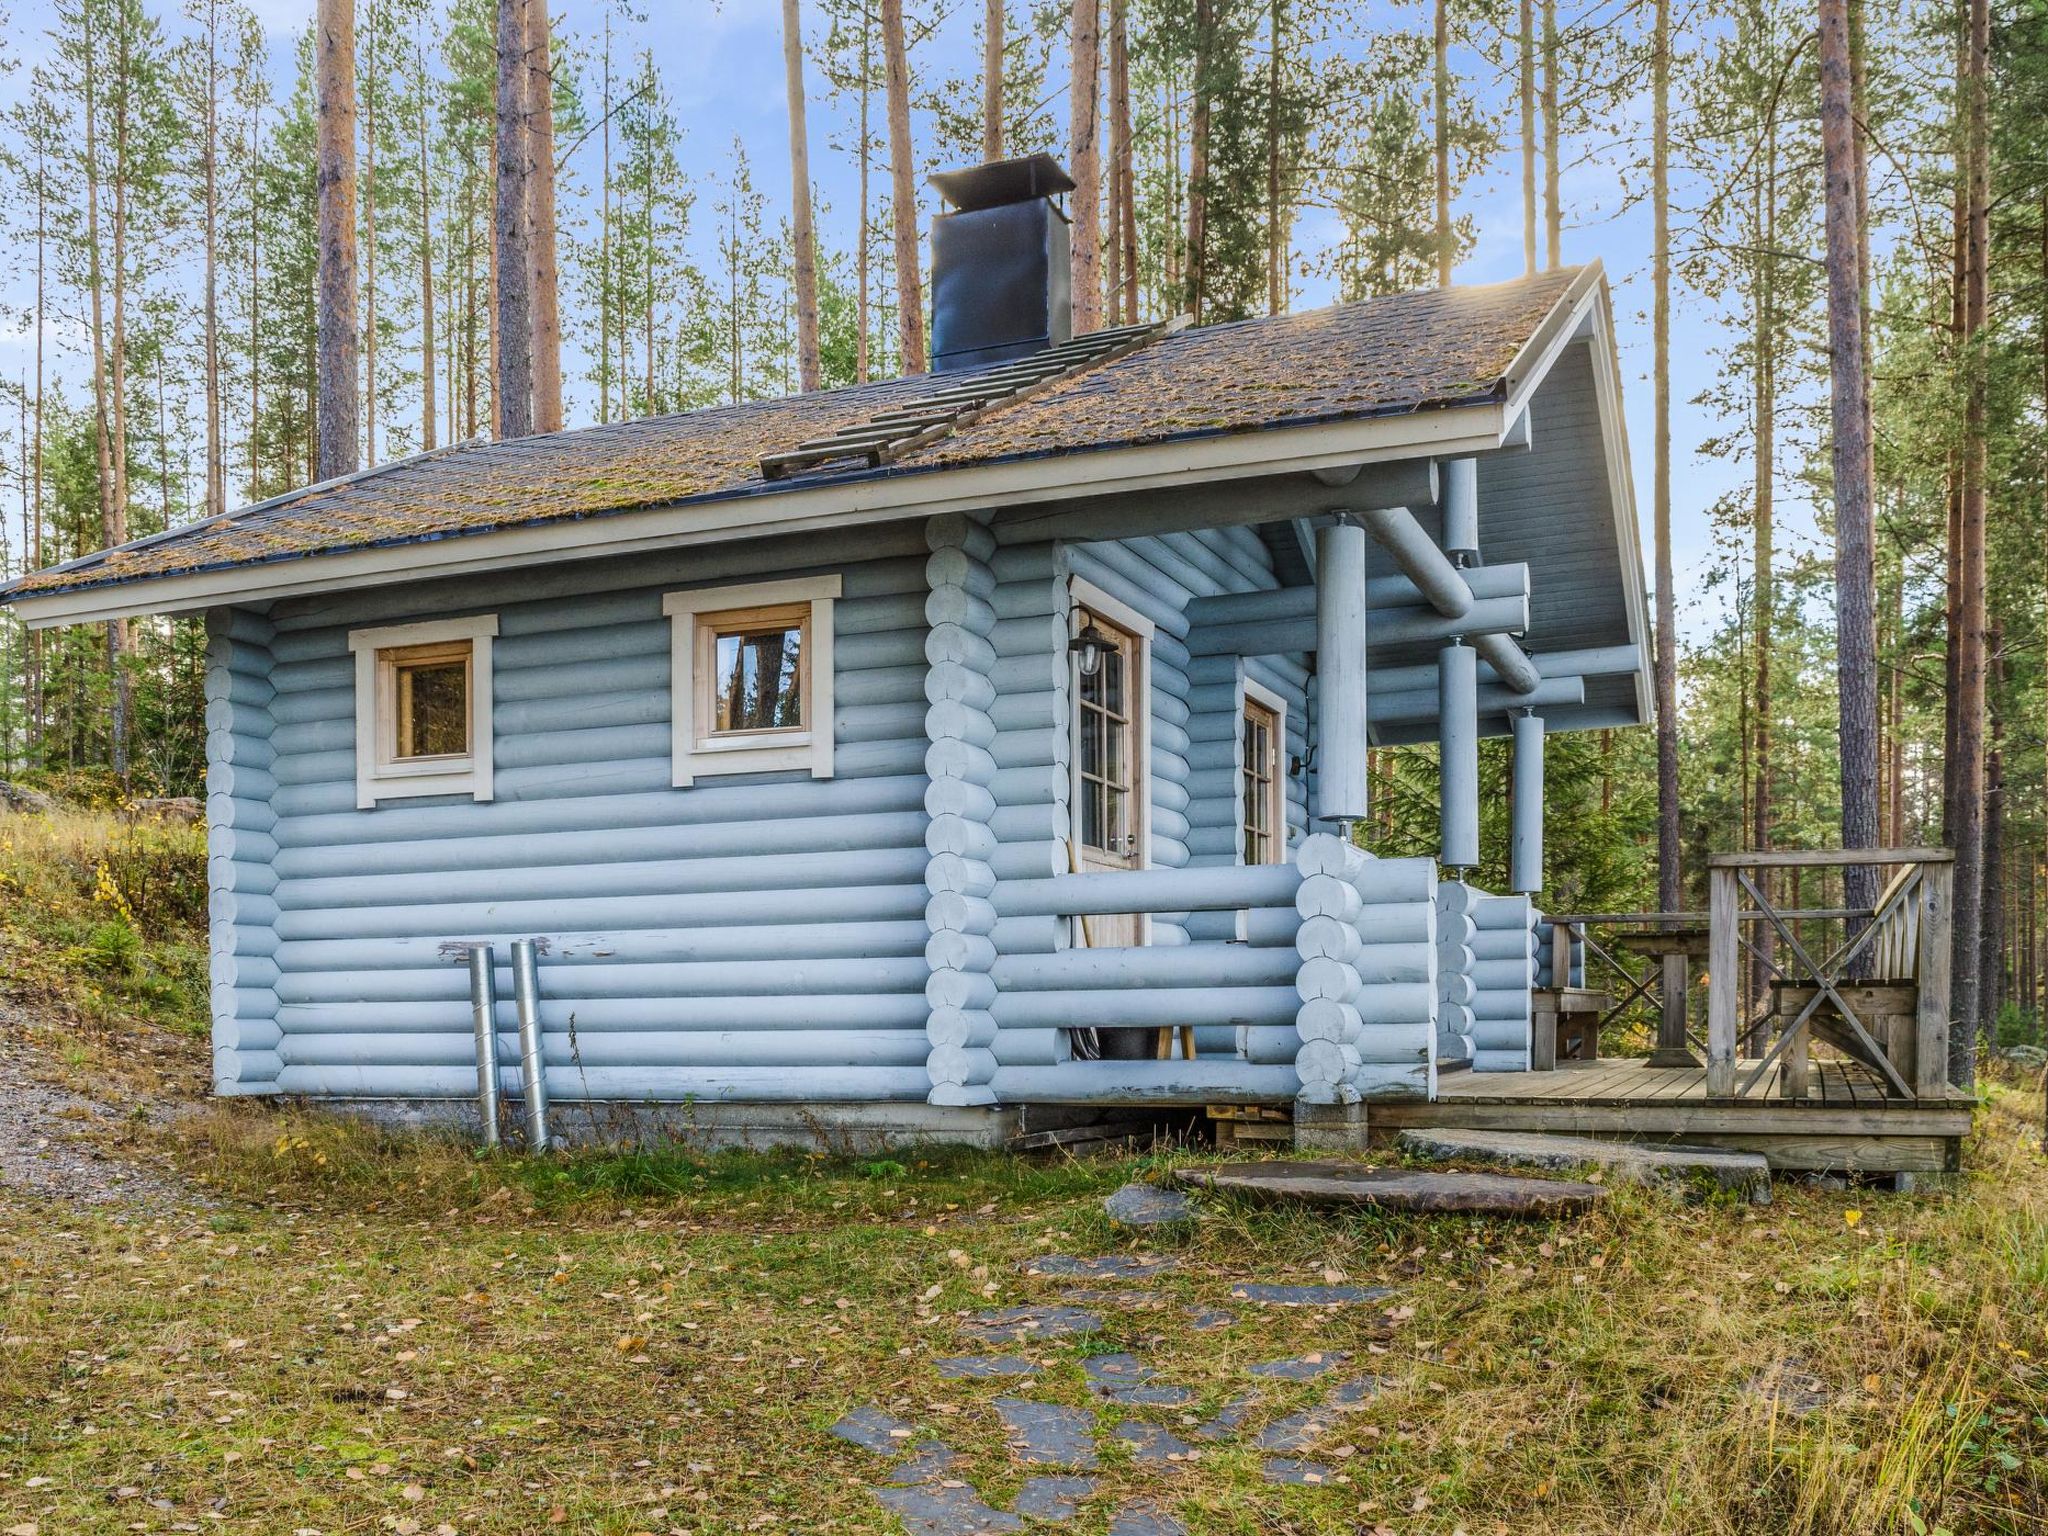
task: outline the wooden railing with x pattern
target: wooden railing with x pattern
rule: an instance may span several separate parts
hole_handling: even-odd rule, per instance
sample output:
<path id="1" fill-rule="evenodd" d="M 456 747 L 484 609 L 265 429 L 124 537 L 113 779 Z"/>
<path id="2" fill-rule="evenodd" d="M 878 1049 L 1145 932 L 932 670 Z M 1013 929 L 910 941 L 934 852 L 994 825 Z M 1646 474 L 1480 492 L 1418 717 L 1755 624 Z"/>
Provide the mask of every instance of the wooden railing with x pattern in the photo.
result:
<path id="1" fill-rule="evenodd" d="M 1747 1097 L 1776 1075 L 1780 1093 L 1799 1098 L 1806 1090 L 1809 1047 L 1817 1038 L 1877 1076 L 1887 1096 L 1904 1100 L 1946 1095 L 1953 856 L 1945 850 L 1905 848 L 1723 854 L 1709 859 L 1708 1034 L 1707 1092 L 1710 1097 Z M 1824 953 L 1800 938 L 1792 910 L 1773 906 L 1760 873 L 1766 870 L 1844 869 L 1856 866 L 1883 868 L 1890 874 L 1873 908 L 1846 913 L 1846 936 Z M 1774 973 L 1766 1012 L 1754 1020 L 1743 1019 L 1739 978 L 1745 950 Z M 1759 1060 L 1738 1062 L 1738 1043 L 1775 1023 L 1775 1036 Z M 1751 942 L 1742 932 L 1744 922 L 1766 925 L 1783 950 Z"/>

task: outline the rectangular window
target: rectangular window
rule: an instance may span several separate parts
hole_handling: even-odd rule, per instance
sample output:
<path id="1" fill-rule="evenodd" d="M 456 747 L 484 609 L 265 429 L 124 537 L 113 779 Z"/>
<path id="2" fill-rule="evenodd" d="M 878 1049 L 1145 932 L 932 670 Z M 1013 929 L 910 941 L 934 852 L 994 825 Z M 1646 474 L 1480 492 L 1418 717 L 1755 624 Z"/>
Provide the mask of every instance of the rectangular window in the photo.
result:
<path id="1" fill-rule="evenodd" d="M 684 787 L 703 775 L 806 769 L 819 778 L 832 776 L 832 612 L 842 584 L 837 575 L 666 594 L 662 605 L 672 624 L 674 784 Z"/>
<path id="2" fill-rule="evenodd" d="M 491 736 L 491 647 L 498 628 L 495 615 L 352 631 L 348 637 L 356 668 L 356 729 L 358 806 L 368 809 L 387 799 L 459 794 L 486 801 L 492 797 Z"/>
<path id="3" fill-rule="evenodd" d="M 1083 608 L 1076 615 L 1080 636 L 1092 640 L 1093 669 L 1077 660 L 1077 672 L 1079 821 L 1081 850 L 1096 860 L 1134 866 L 1138 863 L 1137 732 L 1134 697 L 1137 648 L 1135 637 L 1098 613 Z"/>
<path id="4" fill-rule="evenodd" d="M 1242 827 L 1243 831 L 1242 855 L 1245 865 L 1273 863 L 1284 858 L 1284 825 L 1281 814 L 1280 745 L 1280 716 L 1276 710 L 1248 694 L 1243 709 Z"/>

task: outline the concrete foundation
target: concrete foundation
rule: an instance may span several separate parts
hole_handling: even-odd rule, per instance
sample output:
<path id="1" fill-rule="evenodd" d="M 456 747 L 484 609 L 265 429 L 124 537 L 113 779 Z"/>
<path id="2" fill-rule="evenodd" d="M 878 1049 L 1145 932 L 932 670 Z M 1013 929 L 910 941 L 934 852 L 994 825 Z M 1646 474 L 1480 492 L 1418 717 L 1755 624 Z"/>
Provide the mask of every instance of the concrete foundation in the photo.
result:
<path id="1" fill-rule="evenodd" d="M 1367 1107 L 1365 1103 L 1314 1105 L 1297 1102 L 1294 1108 L 1294 1145 L 1297 1150 L 1325 1152 L 1363 1152 L 1367 1143 Z"/>
<path id="2" fill-rule="evenodd" d="M 942 1107 L 910 1102 L 782 1103 L 668 1103 L 578 1100 L 550 1104 L 550 1138 L 562 1146 L 619 1148 L 678 1143 L 701 1151 L 793 1149 L 843 1155 L 858 1155 L 917 1146 L 958 1145 L 991 1150 L 1003 1147 L 1022 1127 L 1018 1107 Z M 379 1125 L 416 1130 L 447 1130 L 471 1138 L 479 1135 L 478 1105 L 469 1099 L 349 1099 L 324 1097 L 301 1101 L 305 1107 L 361 1117 Z M 506 1101 L 505 1125 L 517 1122 L 517 1100 Z"/>

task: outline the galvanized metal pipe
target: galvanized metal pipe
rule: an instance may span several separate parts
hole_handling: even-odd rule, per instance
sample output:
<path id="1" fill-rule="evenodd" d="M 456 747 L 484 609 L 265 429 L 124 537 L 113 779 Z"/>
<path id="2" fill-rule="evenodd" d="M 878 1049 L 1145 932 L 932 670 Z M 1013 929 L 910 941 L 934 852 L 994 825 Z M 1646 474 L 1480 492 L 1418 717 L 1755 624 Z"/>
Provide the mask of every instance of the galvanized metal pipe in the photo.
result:
<path id="1" fill-rule="evenodd" d="M 549 1144 L 543 1039 L 538 996 L 537 947 L 531 938 L 512 941 L 511 952 L 521 1060 L 521 1082 L 524 1101 L 528 1150 L 534 1152 L 547 1151 Z"/>
<path id="2" fill-rule="evenodd" d="M 476 1063 L 479 1113 L 482 1144 L 487 1147 L 497 1147 L 500 1142 L 500 1089 L 495 1011 L 496 1007 L 494 957 L 491 945 L 479 944 L 470 947 L 468 957 Z"/>

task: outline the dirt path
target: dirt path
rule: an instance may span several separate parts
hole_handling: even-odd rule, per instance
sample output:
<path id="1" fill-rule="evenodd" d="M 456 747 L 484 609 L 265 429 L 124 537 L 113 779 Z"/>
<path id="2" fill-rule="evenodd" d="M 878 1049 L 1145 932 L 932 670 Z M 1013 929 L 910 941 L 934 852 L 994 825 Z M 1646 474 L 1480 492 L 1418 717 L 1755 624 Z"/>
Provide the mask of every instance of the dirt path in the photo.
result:
<path id="1" fill-rule="evenodd" d="M 27 1039 L 26 1019 L 17 1007 L 0 1002 L 0 1195 L 24 1196 L 89 1206 L 134 1205 L 151 1211 L 193 1202 L 192 1192 L 156 1170 L 137 1165 L 100 1145 L 93 1130 L 118 1112 L 46 1081 L 38 1074 L 38 1048 Z M 151 1105 L 152 1112 L 170 1113 L 169 1106 Z"/>

